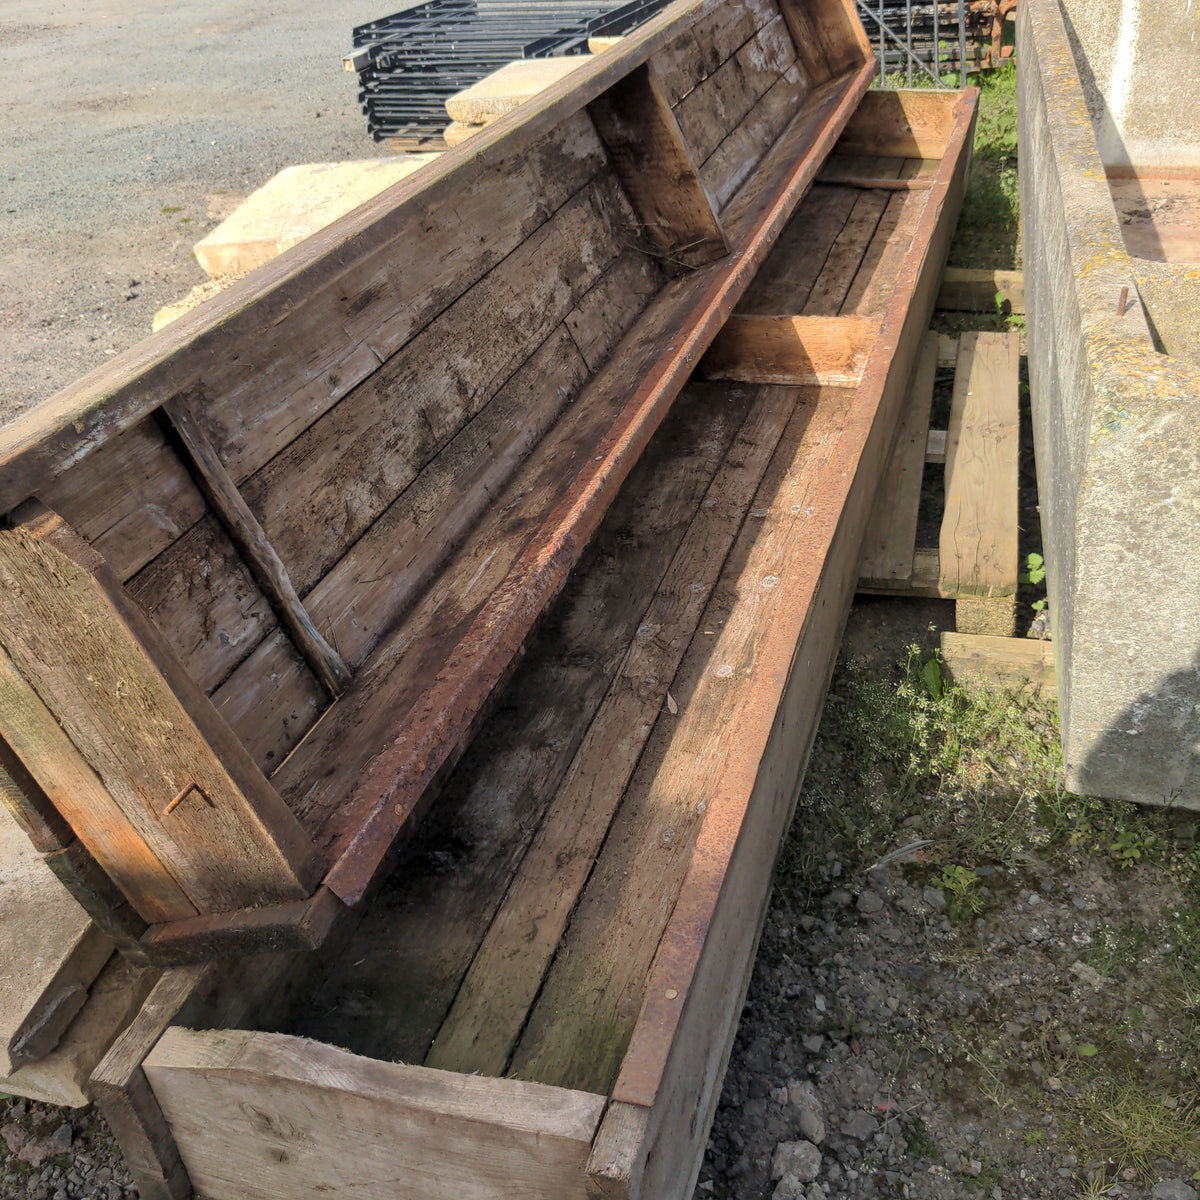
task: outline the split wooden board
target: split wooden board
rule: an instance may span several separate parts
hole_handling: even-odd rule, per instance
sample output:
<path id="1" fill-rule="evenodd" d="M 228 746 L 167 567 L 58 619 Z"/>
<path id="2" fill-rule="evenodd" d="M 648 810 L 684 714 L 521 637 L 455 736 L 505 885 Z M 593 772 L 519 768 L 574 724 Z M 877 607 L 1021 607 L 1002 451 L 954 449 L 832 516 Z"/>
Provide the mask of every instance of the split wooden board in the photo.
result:
<path id="1" fill-rule="evenodd" d="M 959 339 L 954 358 L 956 366 L 949 428 L 900 438 L 890 462 L 874 519 L 875 534 L 858 585 L 863 592 L 954 598 L 959 633 L 1009 636 L 1013 633 L 1019 568 L 1017 510 L 1019 427 L 1019 335 L 1011 333 L 966 333 Z M 945 499 L 937 549 L 914 545 L 921 488 L 912 486 L 919 444 L 923 446 L 922 463 L 944 463 Z M 921 412 L 911 417 L 916 427 L 928 422 L 929 391 L 911 397 Z M 930 362 L 944 360 L 949 352 L 942 339 L 931 340 L 927 352 Z"/>

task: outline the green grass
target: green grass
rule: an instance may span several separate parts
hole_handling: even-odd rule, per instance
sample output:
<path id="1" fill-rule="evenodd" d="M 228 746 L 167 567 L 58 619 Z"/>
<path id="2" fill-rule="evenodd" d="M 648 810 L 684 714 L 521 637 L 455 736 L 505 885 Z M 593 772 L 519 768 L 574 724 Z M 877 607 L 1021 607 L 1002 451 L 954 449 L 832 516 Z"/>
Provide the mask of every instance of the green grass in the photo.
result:
<path id="1" fill-rule="evenodd" d="M 964 197 L 962 212 L 949 255 L 951 265 L 968 268 L 1012 269 L 1020 266 L 1019 233 L 1019 194 L 1017 162 L 1016 66 L 1010 61 L 1000 67 L 971 77 L 981 90 L 974 148 L 974 158 Z"/>
<path id="2" fill-rule="evenodd" d="M 865 865 L 909 841 L 925 838 L 936 840 L 935 879 L 963 892 L 964 909 L 969 909 L 971 873 L 976 865 L 1017 863 L 1030 854 L 1095 856 L 1127 870 L 1144 863 L 1164 867 L 1189 894 L 1200 899 L 1200 855 L 1192 826 L 1180 826 L 1180 813 L 1074 795 L 1064 790 L 1056 705 L 1029 691 L 963 690 L 944 678 L 939 660 L 911 646 L 900 662 L 886 667 L 843 658 L 831 686 L 797 818 L 780 865 L 779 886 L 798 895 L 815 886 L 820 861 L 813 847 L 829 847 Z M 1195 976 L 1200 995 L 1200 919 L 1189 910 L 1163 926 L 1181 970 Z M 1129 947 L 1118 930 L 1110 952 L 1114 961 Z"/>

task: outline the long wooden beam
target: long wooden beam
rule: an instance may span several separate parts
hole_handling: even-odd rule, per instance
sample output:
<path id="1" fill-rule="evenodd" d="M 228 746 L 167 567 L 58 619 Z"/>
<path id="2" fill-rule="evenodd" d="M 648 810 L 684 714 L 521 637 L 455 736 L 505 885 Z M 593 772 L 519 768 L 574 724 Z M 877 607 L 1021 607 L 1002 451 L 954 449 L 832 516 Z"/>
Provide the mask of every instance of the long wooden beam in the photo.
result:
<path id="1" fill-rule="evenodd" d="M 746 315 L 734 313 L 717 336 L 701 364 L 701 373 L 709 379 L 805 386 L 858 386 L 878 330 L 877 322 L 857 316 L 827 317 Z"/>

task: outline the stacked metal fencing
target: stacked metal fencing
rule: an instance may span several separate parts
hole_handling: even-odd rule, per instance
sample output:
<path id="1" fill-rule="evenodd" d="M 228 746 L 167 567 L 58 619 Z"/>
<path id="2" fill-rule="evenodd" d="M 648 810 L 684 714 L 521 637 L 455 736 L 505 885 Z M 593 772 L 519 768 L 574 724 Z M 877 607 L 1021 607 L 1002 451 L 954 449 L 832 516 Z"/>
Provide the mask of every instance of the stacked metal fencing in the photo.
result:
<path id="1" fill-rule="evenodd" d="M 601 0 L 583 4 L 564 3 L 560 0 L 427 0 L 413 8 L 358 27 L 353 31 L 354 54 L 348 60 L 359 74 L 359 98 L 371 135 L 378 141 L 388 137 L 417 143 L 440 138 L 447 123 L 445 100 L 506 64 L 517 59 L 586 54 L 590 36 L 621 36 L 663 9 L 669 0 L 635 0 L 619 5 Z"/>
<path id="2" fill-rule="evenodd" d="M 856 0 L 858 12 L 870 39 L 876 45 L 882 78 L 893 81 L 898 74 L 908 86 L 960 87 L 965 68 L 970 69 L 969 42 L 973 45 L 990 28 L 995 5 L 989 0 L 899 0 Z"/>

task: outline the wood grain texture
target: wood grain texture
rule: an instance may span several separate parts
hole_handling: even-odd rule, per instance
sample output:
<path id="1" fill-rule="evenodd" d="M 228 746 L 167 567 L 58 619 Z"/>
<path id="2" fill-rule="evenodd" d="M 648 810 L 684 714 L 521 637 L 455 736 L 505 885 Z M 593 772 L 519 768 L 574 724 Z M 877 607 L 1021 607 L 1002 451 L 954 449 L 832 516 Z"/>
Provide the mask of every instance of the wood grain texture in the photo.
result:
<path id="1" fill-rule="evenodd" d="M 353 676 L 340 657 L 320 634 L 295 591 L 286 567 L 229 475 L 210 440 L 198 423 L 187 396 L 178 396 L 167 402 L 162 410 L 183 449 L 199 487 L 244 559 L 281 623 L 318 679 L 335 699 L 349 684 Z"/>
<path id="2" fill-rule="evenodd" d="M 729 246 L 672 111 L 649 66 L 644 64 L 593 102 L 588 111 L 608 151 L 616 173 L 632 205 L 642 233 L 652 250 L 667 262 L 691 269 L 728 254 Z"/>
<path id="3" fill-rule="evenodd" d="M 678 717 L 660 716 L 523 1031 L 509 1070 L 514 1076 L 604 1092 L 612 1087 L 640 1008 L 646 977 L 690 862 L 693 845 L 726 757 L 718 752 L 737 713 L 743 688 L 754 673 L 758 643 L 769 628 L 789 571 L 797 569 L 789 557 L 793 549 L 764 535 L 779 524 L 799 539 L 824 482 L 821 466 L 836 446 L 849 394 L 838 389 L 823 393 L 823 405 L 797 389 L 796 408 L 717 589 L 671 688 L 679 707 Z"/>
<path id="4" fill-rule="evenodd" d="M 275 612 L 255 581 L 241 554 L 211 511 L 186 534 L 174 542 L 125 583 L 130 594 L 153 619 L 203 691 L 211 695 L 231 673 L 278 624 Z"/>
<path id="5" fill-rule="evenodd" d="M 939 543 L 942 591 L 945 595 L 990 598 L 1016 594 L 1018 567 L 1017 527 L 1019 335 L 1014 331 L 1007 333 L 966 333 L 961 336 L 946 446 L 945 505 Z"/>
<path id="6" fill-rule="evenodd" d="M 297 1200 L 339 1194 L 401 1200 L 417 1195 L 433 1200 L 460 1200 L 514 1194 L 536 1200 L 584 1200 L 584 1165 L 606 1101 L 603 1097 L 505 1080 L 493 1080 L 365 1059 L 331 1047 L 281 1035 L 235 1031 L 193 1032 L 171 1027 L 148 1057 L 144 1068 L 196 1189 L 214 1200 L 276 1200 L 281 1194 Z"/>
<path id="7" fill-rule="evenodd" d="M 803 313 L 808 297 L 857 198 L 857 192 L 848 188 L 814 188 L 805 198 L 781 234 L 775 248 L 762 266 L 738 306 L 737 314 L 774 315 L 791 315 Z"/>
<path id="8" fill-rule="evenodd" d="M 610 689 L 591 724 L 481 946 L 426 1061 L 429 1066 L 502 1074 L 628 781 L 640 757 L 750 503 L 791 412 L 793 397 L 784 389 L 763 389 L 711 484 L 643 617 Z"/>
<path id="9" fill-rule="evenodd" d="M 673 107 L 701 82 L 712 74 L 777 14 L 778 10 L 772 0 L 745 0 L 745 2 L 717 6 L 684 28 L 653 57 L 653 66 L 668 103 Z"/>
<path id="10" fill-rule="evenodd" d="M 148 923 L 194 914 L 197 909 L 180 886 L 162 872 L 159 858 L 143 836 L 130 830 L 123 811 L 6 652 L 0 646 L 0 734 L 45 795 L 50 798 L 82 842 Z"/>
<path id="11" fill-rule="evenodd" d="M 928 333 L 921 348 L 907 394 L 894 447 L 880 486 L 864 541 L 863 557 L 860 566 L 860 579 L 875 581 L 908 580 L 911 576 L 928 436 L 928 429 L 937 357 L 937 334 Z"/>
<path id="12" fill-rule="evenodd" d="M 1049 699 L 1057 694 L 1053 642 L 1028 638 L 964 634 L 960 632 L 944 631 L 940 636 L 942 660 L 954 681 L 965 687 L 1018 688 L 1033 688 Z"/>
<path id="13" fill-rule="evenodd" d="M 918 89 L 904 90 L 875 89 L 868 94 L 843 133 L 841 145 L 845 151 L 902 158 L 941 159 L 946 151 L 948 140 L 954 128 L 955 115 L 936 91 Z"/>
<path id="14" fill-rule="evenodd" d="M 173 1138 L 142 1069 L 143 1060 L 182 1007 L 212 970 L 206 966 L 195 965 L 167 970 L 160 975 L 134 1019 L 118 1037 L 93 1072 L 90 1083 L 102 1112 L 118 1139 L 126 1163 L 143 1200 L 190 1200 L 193 1191 Z"/>
<path id="15" fill-rule="evenodd" d="M 559 326 L 474 420 L 465 425 L 305 598 L 315 620 L 328 629 L 342 654 L 356 668 L 363 664 L 381 640 L 411 608 L 464 543 L 477 521 L 495 519 L 489 515 L 497 496 L 578 393 L 588 372 L 567 330 Z M 324 711 L 326 702 L 285 637 L 270 635 L 228 679 L 213 699 L 265 771 L 273 771 Z M 611 323 L 630 322 L 647 298 L 631 288 L 606 305 Z M 594 306 L 586 296 L 572 315 L 591 325 Z M 604 333 L 593 328 L 593 351 L 601 349 Z"/>
<path id="16" fill-rule="evenodd" d="M 846 306 L 847 295 L 862 266 L 868 248 L 875 237 L 888 203 L 887 194 L 878 192 L 860 192 L 845 223 L 838 234 L 822 269 L 814 282 L 802 312 L 810 316 L 835 316 L 845 308 L 852 313 L 858 310 Z"/>
<path id="17" fill-rule="evenodd" d="M 749 113 L 760 98 L 768 91 L 795 60 L 796 51 L 783 18 L 777 14 L 710 76 L 693 89 L 674 109 L 684 137 L 696 161 L 703 164 L 728 135 Z"/>
<path id="18" fill-rule="evenodd" d="M 793 62 L 756 102 L 742 121 L 727 134 L 700 168 L 699 178 L 718 209 L 723 209 L 753 173 L 759 162 L 784 131 L 810 89 L 810 81 L 798 62 Z"/>
<path id="19" fill-rule="evenodd" d="M 700 369 L 705 378 L 802 386 L 855 386 L 860 379 L 877 331 L 876 323 L 861 318 L 813 316 L 777 317 L 735 313 L 731 316 L 702 361 Z"/>
<path id="20" fill-rule="evenodd" d="M 161 634 L 130 599 L 99 556 L 53 513 L 32 503 L 14 515 L 12 527 L 0 533 L 0 600 L 5 650 L 104 785 L 112 828 L 102 835 L 93 816 L 84 822 L 113 851 L 105 856 L 88 846 L 107 870 L 123 836 L 132 836 L 158 859 L 154 887 L 178 916 L 180 890 L 197 910 L 208 912 L 301 897 L 315 881 L 316 859 L 299 826 L 176 659 Z M 53 795 L 43 772 L 51 779 L 58 766 L 48 758 L 34 762 L 14 744 L 31 774 Z M 53 644 L 44 634 L 54 629 Z"/>
<path id="21" fill-rule="evenodd" d="M 859 268 L 841 306 L 841 313 L 880 318 L 887 309 L 898 282 L 906 254 L 930 197 L 929 191 L 891 193 Z"/>

